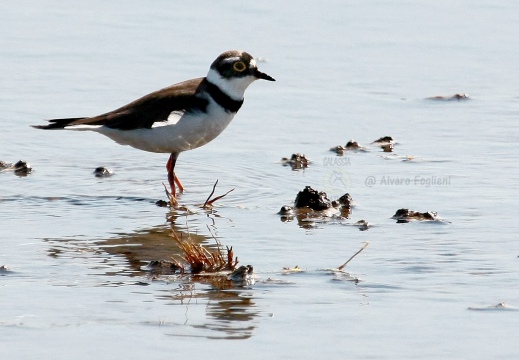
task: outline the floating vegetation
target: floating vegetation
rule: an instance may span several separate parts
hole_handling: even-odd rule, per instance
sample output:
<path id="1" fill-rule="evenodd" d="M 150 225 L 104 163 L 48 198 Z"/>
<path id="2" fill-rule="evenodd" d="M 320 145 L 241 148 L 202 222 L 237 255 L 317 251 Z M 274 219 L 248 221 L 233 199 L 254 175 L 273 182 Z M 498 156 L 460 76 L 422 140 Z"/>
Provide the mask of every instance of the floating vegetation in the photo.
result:
<path id="1" fill-rule="evenodd" d="M 247 285 L 251 285 L 255 283 L 252 265 L 248 265 L 237 267 L 239 260 L 234 254 L 232 247 L 223 247 L 216 238 L 217 250 L 210 250 L 202 245 L 194 243 L 189 236 L 187 238 L 179 236 L 174 232 L 170 235 L 182 251 L 182 255 L 172 256 L 167 260 L 155 260 L 150 262 L 147 267 L 154 278 L 162 275 L 195 276 L 202 282 L 208 282 L 217 288 L 227 288 L 236 285 L 242 286 Z"/>
<path id="2" fill-rule="evenodd" d="M 236 266 L 239 262 L 237 256 L 235 259 L 232 247 L 226 247 L 225 251 L 221 248 L 221 244 L 217 241 L 217 251 L 209 251 L 203 246 L 192 242 L 188 236 L 187 240 L 177 236 L 177 235 L 174 231 L 171 236 L 177 243 L 184 254 L 182 258 L 189 266 L 189 273 L 196 274 L 203 272 L 209 273 L 218 272 L 225 270 L 230 271 L 234 271 Z M 184 272 L 186 271 L 186 267 L 177 262 Z"/>
<path id="3" fill-rule="evenodd" d="M 305 270 L 301 269 L 297 264 L 296 266 L 292 268 L 288 267 L 283 267 L 283 269 L 282 269 L 284 274 L 297 273 L 303 272 Z"/>

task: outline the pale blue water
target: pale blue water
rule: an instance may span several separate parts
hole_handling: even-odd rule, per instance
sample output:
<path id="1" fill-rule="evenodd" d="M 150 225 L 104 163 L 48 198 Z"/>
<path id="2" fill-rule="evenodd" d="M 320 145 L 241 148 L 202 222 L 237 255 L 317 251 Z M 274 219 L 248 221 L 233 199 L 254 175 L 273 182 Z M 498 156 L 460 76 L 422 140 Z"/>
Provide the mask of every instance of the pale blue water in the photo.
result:
<path id="1" fill-rule="evenodd" d="M 516 332 L 519 316 L 519 253 L 517 220 L 519 112 L 517 35 L 519 6 L 516 2 L 340 2 L 196 2 L 110 3 L 97 1 L 71 5 L 60 1 L 3 1 L 0 6 L 0 160 L 14 162 L 23 158 L 35 168 L 28 178 L 0 172 L 0 263 L 10 270 L 0 272 L 0 354 L 6 359 L 187 357 L 194 358 L 270 358 L 439 359 L 516 359 L 519 355 Z M 248 89 L 245 104 L 229 128 L 214 143 L 180 156 L 177 170 L 187 189 L 180 199 L 196 214 L 175 213 L 175 230 L 200 234 L 213 244 L 208 226 L 224 245 L 232 246 L 242 264 L 253 264 L 258 281 L 253 287 L 218 291 L 200 282 L 149 279 L 140 267 L 151 259 L 166 258 L 176 249 L 169 236 L 168 210 L 154 205 L 163 195 L 167 155 L 145 153 L 117 145 L 97 134 L 38 131 L 28 127 L 47 118 L 92 115 L 116 108 L 142 95 L 175 82 L 204 75 L 217 54 L 232 48 L 241 48 L 263 59 L 259 68 L 277 79 L 277 83 L 257 82 Z M 288 203 L 308 184 L 335 197 L 349 191 L 357 205 L 350 220 L 328 220 L 303 229 L 296 221 L 283 223 L 276 212 Z M 436 211 L 445 222 L 398 224 L 389 217 L 402 207 L 420 211 Z M 194 206 L 204 201 L 218 178 L 217 194 L 236 188 L 209 214 Z M 295 152 L 303 152 L 314 161 L 306 171 L 292 171 L 279 161 Z M 340 266 L 367 241 L 371 244 L 344 269 L 361 281 L 357 284 L 323 269 Z M 353 138 L 371 150 L 337 157 L 327 150 Z M 384 153 L 369 143 L 388 134 L 398 141 L 393 154 Z M 424 97 L 468 92 L 470 101 L 424 101 Z M 108 179 L 96 179 L 91 172 L 98 166 L 109 166 L 116 174 Z M 375 226 L 362 232 L 350 225 L 362 218 Z M 286 276 L 281 268 L 298 265 L 307 271 Z M 446 184 L 426 184 L 435 179 L 448 179 Z"/>

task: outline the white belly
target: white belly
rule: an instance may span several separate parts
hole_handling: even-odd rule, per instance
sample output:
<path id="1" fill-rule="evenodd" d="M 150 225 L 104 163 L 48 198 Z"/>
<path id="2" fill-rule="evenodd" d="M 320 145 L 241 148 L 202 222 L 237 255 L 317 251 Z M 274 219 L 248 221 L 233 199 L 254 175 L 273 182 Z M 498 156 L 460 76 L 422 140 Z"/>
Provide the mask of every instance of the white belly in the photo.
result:
<path id="1" fill-rule="evenodd" d="M 177 153 L 193 149 L 202 146 L 216 138 L 228 125 L 234 117 L 234 113 L 227 113 L 220 107 L 210 100 L 206 113 L 188 113 L 181 115 L 173 112 L 165 123 L 158 123 L 150 129 L 123 130 L 113 129 L 103 126 L 93 130 L 107 136 L 122 145 L 128 145 L 141 150 L 160 153 Z"/>

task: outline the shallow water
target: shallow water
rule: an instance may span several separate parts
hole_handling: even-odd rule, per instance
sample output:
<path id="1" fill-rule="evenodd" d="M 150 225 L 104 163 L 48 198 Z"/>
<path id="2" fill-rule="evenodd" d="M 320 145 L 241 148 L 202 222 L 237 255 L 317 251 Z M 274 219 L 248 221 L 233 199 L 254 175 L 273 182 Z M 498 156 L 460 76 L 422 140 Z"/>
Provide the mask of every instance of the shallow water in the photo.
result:
<path id="1" fill-rule="evenodd" d="M 470 3 L 439 1 L 429 4 L 383 1 L 355 3 L 332 1 L 298 5 L 269 1 L 256 4 L 155 2 L 151 5 L 91 2 L 70 7 L 59 1 L 8 1 L 0 4 L 0 161 L 28 160 L 35 171 L 21 178 L 8 171 L 0 172 L 1 265 L 0 276 L 0 352 L 7 358 L 131 358 L 154 357 L 341 358 L 516 358 L 519 354 L 515 333 L 519 318 L 517 220 L 518 171 L 519 97 L 517 90 L 519 50 L 513 45 L 519 29 L 517 3 L 482 1 Z M 187 189 L 180 199 L 193 213 L 157 207 L 154 201 L 162 199 L 167 155 L 145 153 L 117 145 L 97 134 L 66 132 L 41 132 L 28 127 L 47 118 L 92 115 L 112 109 L 159 87 L 204 74 L 213 58 L 229 48 L 242 48 L 261 58 L 260 69 L 276 78 L 277 83 L 257 82 L 248 89 L 245 105 L 227 130 L 208 146 L 180 155 L 177 170 Z M 255 286 L 222 290 L 204 278 L 150 278 L 145 266 L 150 260 L 165 259 L 179 252 L 170 235 L 172 229 L 214 247 L 214 237 L 234 250 L 241 264 L 253 264 L 257 278 Z M 290 205 L 306 184 L 326 192 L 333 199 L 349 191 L 356 204 L 350 219 L 329 218 L 314 222 L 282 221 L 277 213 L 281 205 Z M 390 218 L 398 208 L 437 212 L 442 221 L 399 223 Z M 305 171 L 293 171 L 279 160 L 296 152 L 305 153 L 313 162 Z M 195 205 L 203 203 L 218 178 L 217 195 L 235 188 L 208 213 Z M 369 150 L 337 156 L 328 149 L 354 138 Z M 388 134 L 397 140 L 393 153 L 385 153 L 369 143 Z M 469 93 L 469 101 L 432 101 L 425 97 Z M 367 242 L 369 246 L 349 263 L 344 273 L 332 272 Z M 99 165 L 113 169 L 115 176 L 97 179 L 92 172 Z M 366 232 L 352 225 L 362 218 L 372 225 Z M 305 271 L 287 274 L 281 269 L 298 265 Z"/>

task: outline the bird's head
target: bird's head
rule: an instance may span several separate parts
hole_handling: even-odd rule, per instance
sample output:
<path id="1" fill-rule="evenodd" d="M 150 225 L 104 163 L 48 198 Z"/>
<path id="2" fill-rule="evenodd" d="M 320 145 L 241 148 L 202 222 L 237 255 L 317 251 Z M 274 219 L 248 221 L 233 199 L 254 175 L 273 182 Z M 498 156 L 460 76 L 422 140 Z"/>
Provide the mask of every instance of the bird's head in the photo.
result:
<path id="1" fill-rule="evenodd" d="M 217 86 L 230 97 L 236 100 L 242 100 L 246 88 L 254 81 L 260 79 L 271 81 L 276 81 L 272 77 L 258 70 L 255 59 L 251 55 L 246 52 L 237 50 L 233 50 L 222 53 L 212 64 L 206 79 Z"/>

